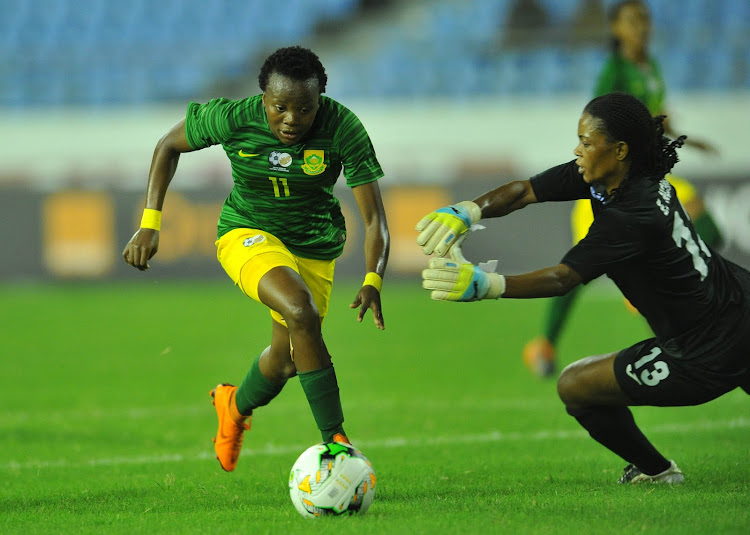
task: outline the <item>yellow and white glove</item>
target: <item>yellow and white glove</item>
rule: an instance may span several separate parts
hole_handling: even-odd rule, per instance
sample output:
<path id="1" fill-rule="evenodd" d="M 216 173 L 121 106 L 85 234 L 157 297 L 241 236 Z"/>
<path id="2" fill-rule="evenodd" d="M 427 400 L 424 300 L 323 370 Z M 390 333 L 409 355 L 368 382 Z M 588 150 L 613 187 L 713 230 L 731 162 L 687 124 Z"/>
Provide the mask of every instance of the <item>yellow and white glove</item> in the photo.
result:
<path id="1" fill-rule="evenodd" d="M 464 258 L 460 247 L 461 239 L 451 250 L 451 258 L 441 258 L 435 257 L 430 260 L 428 269 L 422 270 L 423 288 L 431 291 L 431 299 L 436 300 L 458 301 L 462 302 L 475 301 L 486 299 L 496 299 L 502 296 L 505 290 L 505 276 L 493 272 L 497 264 L 495 260 L 475 266 Z"/>
<path id="2" fill-rule="evenodd" d="M 434 253 L 441 257 L 445 256 L 457 239 L 464 235 L 482 217 L 481 210 L 477 204 L 471 201 L 463 201 L 456 204 L 438 209 L 423 217 L 416 226 L 416 230 L 420 232 L 416 243 L 421 246 L 424 253 L 428 255 Z"/>

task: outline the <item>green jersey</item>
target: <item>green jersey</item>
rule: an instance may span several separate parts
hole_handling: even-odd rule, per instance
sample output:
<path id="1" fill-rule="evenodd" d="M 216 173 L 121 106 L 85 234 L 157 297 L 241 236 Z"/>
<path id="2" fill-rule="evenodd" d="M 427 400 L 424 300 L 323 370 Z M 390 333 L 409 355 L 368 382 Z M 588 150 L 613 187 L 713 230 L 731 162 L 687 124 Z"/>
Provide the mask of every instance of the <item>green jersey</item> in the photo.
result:
<path id="1" fill-rule="evenodd" d="M 621 91 L 633 95 L 646 105 L 652 115 L 656 116 L 664 111 L 665 93 L 665 86 L 659 66 L 654 59 L 650 57 L 645 67 L 629 61 L 616 53 L 611 55 L 600 74 L 595 90 L 595 97 L 614 91 Z"/>
<path id="2" fill-rule="evenodd" d="M 188 142 L 194 150 L 221 143 L 231 163 L 234 186 L 224 203 L 218 224 L 218 237 L 236 228 L 253 228 L 269 232 L 278 238 L 297 256 L 315 259 L 334 259 L 342 253 L 346 236 L 345 222 L 339 202 L 333 194 L 334 186 L 343 168 L 347 186 L 352 187 L 378 180 L 383 174 L 367 132 L 355 114 L 335 100 L 323 96 L 312 127 L 302 140 L 292 145 L 285 145 L 274 136 L 269 128 L 261 94 L 241 100 L 215 99 L 203 104 L 193 102 L 188 105 L 185 123 L 185 131 Z"/>

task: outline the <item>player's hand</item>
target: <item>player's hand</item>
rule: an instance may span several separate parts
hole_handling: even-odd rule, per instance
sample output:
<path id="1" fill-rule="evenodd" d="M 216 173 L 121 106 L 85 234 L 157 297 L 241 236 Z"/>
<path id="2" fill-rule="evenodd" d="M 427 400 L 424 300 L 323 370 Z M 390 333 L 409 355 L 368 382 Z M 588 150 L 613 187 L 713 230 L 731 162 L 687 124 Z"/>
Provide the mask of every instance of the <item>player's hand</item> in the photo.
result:
<path id="1" fill-rule="evenodd" d="M 350 308 L 360 308 L 357 320 L 361 323 L 368 309 L 372 309 L 374 323 L 377 328 L 381 330 L 385 329 L 381 306 L 380 293 L 374 286 L 368 284 L 361 287 L 354 300 L 350 305 Z"/>
<path id="2" fill-rule="evenodd" d="M 495 299 L 501 296 L 505 290 L 505 277 L 496 273 L 488 273 L 469 262 L 463 262 L 453 259 L 435 257 L 430 260 L 429 268 L 422 271 L 423 288 L 431 291 L 431 299 L 436 300 L 458 301 L 462 302 L 475 301 L 485 299 Z"/>
<path id="3" fill-rule="evenodd" d="M 472 225 L 481 219 L 481 210 L 477 204 L 471 201 L 463 201 L 456 204 L 441 208 L 422 218 L 416 226 L 416 230 L 420 232 L 416 243 L 421 246 L 424 253 L 428 255 L 434 253 L 439 256 L 445 256 L 457 239 L 466 233 Z"/>
<path id="4" fill-rule="evenodd" d="M 122 255 L 126 263 L 142 271 L 149 268 L 148 260 L 154 256 L 158 249 L 160 231 L 147 228 L 140 228 L 133 236 L 128 243 L 123 251 Z"/>

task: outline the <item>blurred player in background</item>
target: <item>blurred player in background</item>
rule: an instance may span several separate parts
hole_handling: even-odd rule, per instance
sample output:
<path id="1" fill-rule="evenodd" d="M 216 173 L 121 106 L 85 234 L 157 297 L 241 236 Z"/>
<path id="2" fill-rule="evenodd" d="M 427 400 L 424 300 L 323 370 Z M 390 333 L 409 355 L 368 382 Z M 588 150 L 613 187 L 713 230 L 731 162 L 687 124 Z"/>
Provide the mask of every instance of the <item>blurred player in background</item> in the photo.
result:
<path id="1" fill-rule="evenodd" d="M 348 441 L 343 428 L 344 420 L 336 375 L 320 329 L 327 312 L 332 289 L 335 260 L 342 252 L 346 238 L 345 220 L 332 191 L 342 169 L 347 185 L 351 187 L 364 222 L 366 277 L 350 308 L 359 308 L 359 322 L 370 308 L 377 328 L 384 329 L 380 292 L 388 257 L 390 238 L 378 183 L 383 174 L 367 132 L 357 117 L 343 105 L 325 96 L 327 77 L 319 58 L 308 49 L 296 46 L 278 49 L 265 60 L 258 77 L 262 94 L 236 101 L 219 97 L 204 104 L 189 103 L 186 117 L 169 130 L 158 143 L 153 156 L 142 223 L 123 251 L 125 262 L 141 270 L 148 269 L 148 261 L 158 250 L 162 206 L 169 184 L 175 173 L 180 154 L 221 144 L 231 163 L 234 186 L 224 204 L 218 223 L 217 257 L 227 273 L 244 294 L 270 308 L 272 320 L 271 344 L 261 352 L 239 387 L 222 383 L 211 391 L 219 422 L 214 448 L 223 470 L 232 471 L 236 467 L 244 431 L 250 429 L 250 418 L 255 408 L 268 404 L 281 390 L 290 377 L 298 376 L 324 441 Z M 238 336 L 248 328 L 239 320 L 227 326 L 226 336 Z"/>
<path id="2" fill-rule="evenodd" d="M 426 254 L 437 253 L 423 273 L 423 285 L 435 300 L 462 301 L 504 298 L 535 298 L 561 295 L 606 273 L 646 319 L 656 335 L 623 350 L 585 358 L 565 367 L 556 385 L 566 409 L 596 440 L 629 463 L 619 483 L 657 482 L 680 483 L 685 478 L 677 465 L 658 452 L 637 427 L 628 406 L 679 406 L 703 404 L 740 386 L 750 392 L 750 272 L 725 259 L 703 242 L 676 196 L 675 189 L 664 177 L 678 160 L 676 150 L 682 145 L 683 137 L 673 141 L 663 135 L 662 117 L 653 118 L 642 102 L 627 93 L 617 92 L 595 98 L 585 106 L 578 124 L 579 141 L 574 151 L 576 159 L 548 170 L 528 180 L 510 182 L 471 201 L 465 201 L 430 213 L 418 223 L 418 243 Z M 525 274 L 505 276 L 469 264 L 454 244 L 481 218 L 501 217 L 533 203 L 589 198 L 595 217 L 587 235 L 566 253 L 560 264 Z"/>
<path id="3" fill-rule="evenodd" d="M 617 90 L 630 93 L 643 102 L 654 116 L 665 114 L 665 86 L 658 63 L 649 53 L 648 49 L 651 27 L 651 21 L 648 7 L 641 0 L 626 0 L 613 5 L 609 13 L 610 28 L 612 40 L 612 52 L 599 77 L 595 90 L 595 97 Z M 523 350 L 523 362 L 536 376 L 547 377 L 553 375 L 556 369 L 556 347 L 575 300 L 579 293 L 578 288 L 563 296 L 550 299 L 545 317 L 543 334 L 528 342 Z M 695 227 L 705 242 L 715 248 L 721 247 L 722 239 L 721 233 L 694 186 L 684 179 L 670 174 L 666 177 L 675 188 L 678 196 Z M 577 200 L 571 214 L 573 245 L 586 235 L 593 219 L 591 204 L 588 200 Z M 687 138 L 686 144 L 709 153 L 717 153 L 708 143 Z M 666 133 L 674 137 L 669 121 L 665 118 L 664 127 Z"/>

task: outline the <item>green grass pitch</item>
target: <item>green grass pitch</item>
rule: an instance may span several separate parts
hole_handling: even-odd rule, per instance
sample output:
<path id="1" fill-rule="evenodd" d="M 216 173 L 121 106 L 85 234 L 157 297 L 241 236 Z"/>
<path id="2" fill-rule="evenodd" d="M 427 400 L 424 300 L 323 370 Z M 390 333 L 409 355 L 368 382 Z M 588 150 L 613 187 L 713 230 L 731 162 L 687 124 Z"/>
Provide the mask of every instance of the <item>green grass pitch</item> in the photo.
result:
<path id="1" fill-rule="evenodd" d="M 545 301 L 505 301 L 462 304 L 432 302 L 417 281 L 386 281 L 383 297 L 386 331 L 375 330 L 370 314 L 361 325 L 349 306 L 357 287 L 347 283 L 337 284 L 323 332 L 336 365 L 349 435 L 373 463 L 378 477 L 375 502 L 364 516 L 305 520 L 291 506 L 285 482 L 295 457 L 320 438 L 297 380 L 291 380 L 273 404 L 257 410 L 236 471 L 225 474 L 213 457 L 211 440 L 217 426 L 208 391 L 219 382 L 240 382 L 254 357 L 269 343 L 270 319 L 265 308 L 245 298 L 228 282 L 147 282 L 133 284 L 0 286 L 0 533 L 350 533 L 354 534 L 571 533 L 750 533 L 750 399 L 739 389 L 707 405 L 687 408 L 634 408 L 636 419 L 653 442 L 687 474 L 682 487 L 615 485 L 625 463 L 593 441 L 561 407 L 553 383 L 529 376 L 520 359 L 521 346 L 540 329 Z M 621 299 L 604 284 L 583 292 L 560 346 L 564 364 L 583 356 L 617 350 L 649 335 L 643 320 L 626 312 Z"/>

